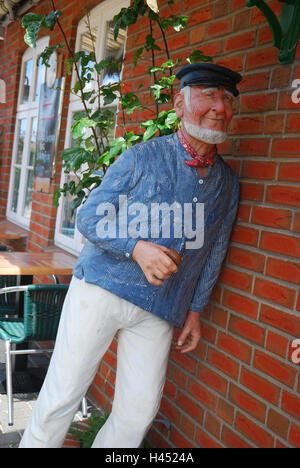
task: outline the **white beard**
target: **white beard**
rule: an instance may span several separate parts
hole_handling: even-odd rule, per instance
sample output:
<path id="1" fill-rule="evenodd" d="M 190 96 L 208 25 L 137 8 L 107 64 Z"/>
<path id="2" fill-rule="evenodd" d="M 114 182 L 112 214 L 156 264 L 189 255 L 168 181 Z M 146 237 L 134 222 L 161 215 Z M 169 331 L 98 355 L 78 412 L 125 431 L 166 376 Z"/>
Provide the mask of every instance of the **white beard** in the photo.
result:
<path id="1" fill-rule="evenodd" d="M 184 125 L 186 130 L 189 135 L 196 139 L 204 142 L 210 144 L 219 144 L 224 142 L 227 138 L 227 132 L 215 131 L 216 130 L 206 129 L 202 128 L 196 125 L 185 122 L 184 121 Z"/>

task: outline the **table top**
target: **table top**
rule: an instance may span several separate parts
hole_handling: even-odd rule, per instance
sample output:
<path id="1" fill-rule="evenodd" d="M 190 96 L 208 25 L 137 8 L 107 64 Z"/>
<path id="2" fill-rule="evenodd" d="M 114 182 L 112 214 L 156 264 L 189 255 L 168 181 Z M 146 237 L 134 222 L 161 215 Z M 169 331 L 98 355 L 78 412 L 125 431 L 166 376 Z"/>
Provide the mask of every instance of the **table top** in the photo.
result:
<path id="1" fill-rule="evenodd" d="M 1 241 L 14 240 L 18 240 L 22 238 L 27 237 L 28 233 L 27 231 L 14 224 L 9 222 L 4 222 L 6 223 L 0 223 L 0 239 Z"/>
<path id="2" fill-rule="evenodd" d="M 0 252 L 0 275 L 72 275 L 72 274 L 77 258 L 67 253 L 55 251 L 49 251 L 45 252 Z"/>

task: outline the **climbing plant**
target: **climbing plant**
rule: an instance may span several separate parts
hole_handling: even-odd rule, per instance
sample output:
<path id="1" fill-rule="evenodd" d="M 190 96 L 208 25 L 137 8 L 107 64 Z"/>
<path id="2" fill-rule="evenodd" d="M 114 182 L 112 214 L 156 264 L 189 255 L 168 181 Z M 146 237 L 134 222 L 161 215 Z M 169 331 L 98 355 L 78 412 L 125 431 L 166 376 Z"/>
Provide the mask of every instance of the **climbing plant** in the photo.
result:
<path id="1" fill-rule="evenodd" d="M 75 71 L 76 77 L 75 84 L 69 91 L 80 97 L 83 111 L 75 113 L 72 128 L 72 147 L 65 149 L 61 155 L 64 171 L 76 175 L 54 194 L 54 205 L 58 206 L 61 195 L 72 195 L 71 211 L 73 212 L 85 201 L 90 191 L 99 186 L 109 165 L 113 163 L 116 157 L 132 146 L 142 141 L 146 141 L 154 137 L 170 134 L 177 130 L 180 123 L 173 108 L 174 100 L 174 70 L 183 59 L 172 60 L 168 45 L 167 32 L 170 27 L 177 32 L 187 27 L 188 16 L 171 15 L 164 18 L 159 15 L 157 0 L 133 0 L 129 8 L 123 8 L 114 18 L 114 40 L 118 38 L 119 31 L 133 25 L 143 17 L 147 17 L 149 29 L 144 45 L 135 52 L 132 59 L 132 68 L 136 67 L 139 60 L 144 54 L 150 53 L 151 61 L 148 72 L 152 81 L 149 91 L 153 105 L 147 107 L 153 114 L 152 118 L 140 123 L 139 132 L 128 131 L 128 120 L 134 111 L 147 109 L 136 94 L 131 92 L 123 93 L 122 81 L 103 84 L 102 77 L 105 70 L 109 69 L 121 75 L 122 63 L 111 60 L 98 61 L 94 43 L 93 52 L 73 51 L 63 28 L 61 20 L 62 12 L 56 9 L 55 2 L 51 0 L 52 10 L 47 16 L 31 13 L 25 15 L 21 24 L 26 30 L 24 41 L 31 47 L 35 47 L 41 27 L 52 30 L 58 26 L 64 41 L 46 48 L 38 60 L 49 68 L 49 59 L 55 50 L 64 48 L 68 51 L 65 65 L 66 73 L 70 75 Z M 106 106 L 113 103 L 118 97 L 119 103 L 119 112 L 121 117 L 119 121 L 123 134 L 116 139 L 110 130 L 115 125 L 115 116 Z M 213 60 L 205 55 L 199 50 L 194 50 L 187 59 L 188 63 Z M 93 38 L 88 11 L 86 25 L 91 38 Z M 174 4 L 174 0 L 168 0 L 169 7 Z M 166 60 L 161 59 L 163 53 Z M 157 59 L 159 54 L 159 64 Z"/>

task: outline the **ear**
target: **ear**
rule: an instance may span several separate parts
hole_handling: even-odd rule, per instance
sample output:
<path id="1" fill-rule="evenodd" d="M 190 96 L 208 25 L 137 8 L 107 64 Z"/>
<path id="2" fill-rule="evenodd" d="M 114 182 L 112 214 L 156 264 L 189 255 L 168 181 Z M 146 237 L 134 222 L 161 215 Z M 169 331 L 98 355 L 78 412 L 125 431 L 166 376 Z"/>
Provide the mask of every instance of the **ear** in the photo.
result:
<path id="1" fill-rule="evenodd" d="M 184 97 L 182 94 L 178 93 L 175 95 L 174 102 L 174 107 L 176 114 L 178 118 L 182 118 L 184 113 Z"/>

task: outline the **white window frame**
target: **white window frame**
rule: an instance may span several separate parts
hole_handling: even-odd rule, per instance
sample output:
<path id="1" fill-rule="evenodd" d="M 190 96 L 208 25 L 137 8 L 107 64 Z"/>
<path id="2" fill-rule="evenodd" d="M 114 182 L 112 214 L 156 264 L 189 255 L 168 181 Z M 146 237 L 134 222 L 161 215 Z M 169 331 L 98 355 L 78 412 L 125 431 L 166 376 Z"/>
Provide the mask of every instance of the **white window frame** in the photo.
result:
<path id="1" fill-rule="evenodd" d="M 90 19 L 91 29 L 98 27 L 95 48 L 98 62 L 103 59 L 105 51 L 106 42 L 107 24 L 123 8 L 129 7 L 130 0 L 106 0 L 94 8 L 90 13 Z M 57 216 L 55 232 L 55 245 L 73 254 L 78 255 L 81 251 L 86 241 L 80 233 L 75 225 L 74 237 L 70 237 L 65 235 L 60 232 L 61 226 L 63 219 L 63 203 L 64 197 L 61 195 Z M 65 148 L 69 148 L 71 144 L 71 134 L 72 120 L 74 113 L 82 110 L 83 106 L 79 97 L 70 93 L 70 98 L 67 121 L 65 144 Z M 79 22 L 76 39 L 76 51 L 80 50 L 81 36 L 87 31 L 86 22 L 86 16 Z M 68 176 L 62 169 L 60 187 L 62 188 Z M 76 72 L 73 72 L 72 81 L 72 88 L 77 80 Z M 107 107 L 118 107 L 117 99 Z M 125 51 L 126 49 L 126 41 L 125 43 Z"/>
<path id="2" fill-rule="evenodd" d="M 21 72 L 18 99 L 14 140 L 11 167 L 7 209 L 6 215 L 7 219 L 29 230 L 30 218 L 26 218 L 22 214 L 26 198 L 26 177 L 28 169 L 34 170 L 32 166 L 29 166 L 30 148 L 30 141 L 32 129 L 32 122 L 34 118 L 38 118 L 39 104 L 39 100 L 35 100 L 36 86 L 38 77 L 38 73 L 37 59 L 42 52 L 49 44 L 49 35 L 37 41 L 37 45 L 35 49 L 30 48 L 26 50 L 22 58 Z M 25 68 L 26 64 L 30 59 L 33 63 L 32 70 L 32 82 L 28 102 L 22 103 Z M 19 133 L 19 121 L 26 118 L 27 124 L 24 141 L 24 145 L 21 164 L 16 163 L 18 143 Z M 17 209 L 15 213 L 11 208 L 15 180 L 16 166 L 21 169 L 20 183 L 19 187 Z"/>

